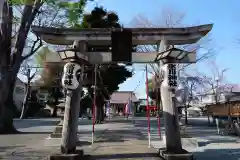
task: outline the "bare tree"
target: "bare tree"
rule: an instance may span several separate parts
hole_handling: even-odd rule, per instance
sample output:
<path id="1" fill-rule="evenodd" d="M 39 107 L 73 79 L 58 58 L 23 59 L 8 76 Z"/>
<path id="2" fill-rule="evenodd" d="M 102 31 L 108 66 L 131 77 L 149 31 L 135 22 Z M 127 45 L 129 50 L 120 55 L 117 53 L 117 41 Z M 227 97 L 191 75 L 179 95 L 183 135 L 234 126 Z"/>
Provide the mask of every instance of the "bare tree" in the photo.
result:
<path id="1" fill-rule="evenodd" d="M 61 13 L 67 17 L 66 19 L 72 18 L 77 23 L 82 14 L 82 11 L 88 0 L 73 2 L 79 4 L 77 8 L 70 7 L 66 2 L 48 0 L 18 1 L 5 0 L 1 0 L 0 3 L 0 56 L 1 54 L 0 63 L 0 97 L 1 95 L 0 104 L 0 133 L 13 133 L 17 131 L 13 124 L 14 110 L 15 112 L 16 108 L 13 102 L 13 92 L 16 80 L 17 75 L 20 69 L 22 62 L 32 56 L 43 44 L 40 38 L 36 37 L 32 34 L 30 29 L 32 24 L 36 25 L 40 25 L 44 24 L 50 26 L 54 24 L 59 24 L 61 25 L 63 18 L 59 18 L 57 23 L 51 23 L 57 18 L 52 13 L 58 13 L 57 16 Z M 55 7 L 50 11 L 54 11 L 49 15 L 45 14 L 45 18 L 49 18 L 44 22 L 37 24 L 38 19 L 44 17 L 43 15 L 45 12 L 41 9 L 44 9 L 44 5 Z M 15 25 L 17 32 L 12 31 Z M 61 11 L 58 11 L 58 8 L 61 8 Z M 48 9 L 45 10 L 47 13 Z M 63 2 L 65 5 L 64 7 Z"/>
<path id="2" fill-rule="evenodd" d="M 198 101 L 198 98 L 196 94 L 199 87 L 203 86 L 202 85 L 201 79 L 199 77 L 185 74 L 185 75 L 179 78 L 180 84 L 181 84 L 183 88 L 179 90 L 179 94 L 181 94 L 182 95 L 181 100 L 185 107 L 185 123 L 187 126 L 188 122 L 188 117 L 187 110 L 190 106 L 190 104 L 195 102 Z"/>
<path id="3" fill-rule="evenodd" d="M 0 120 L 0 133 L 6 133 L 17 132 L 13 124 L 13 121 L 15 106 L 13 103 L 13 92 L 16 80 L 17 75 L 19 71 L 21 64 L 24 60 L 32 55 L 37 49 L 36 45 L 33 46 L 28 55 L 23 55 L 23 50 L 24 50 L 28 34 L 32 23 L 39 10 L 43 3 L 44 2 L 40 0 L 32 1 L 27 3 L 23 5 L 23 9 L 22 15 L 19 22 L 17 34 L 14 42 L 12 42 L 13 28 L 14 10 L 13 12 L 14 5 L 21 5 L 23 4 L 14 4 L 18 2 L 15 2 L 7 0 L 3 0 L 1 2 L 0 16 L 1 14 L 0 37 L 0 51 L 1 55 L 0 64 L 0 71 L 1 75 L 0 84 L 0 97 L 1 95 L 0 104 L 1 113 Z M 40 41 L 38 38 L 36 43 Z"/>
<path id="4" fill-rule="evenodd" d="M 204 85 L 205 86 L 201 92 L 204 94 L 213 96 L 214 100 L 215 105 L 216 104 L 220 102 L 222 93 L 224 92 L 226 88 L 230 88 L 228 87 L 230 86 L 226 85 L 225 73 L 229 70 L 226 68 L 220 69 L 216 64 L 215 62 L 210 61 L 209 63 L 209 67 L 211 67 L 211 70 L 210 75 L 205 74 L 198 71 L 197 72 L 198 75 Z"/>
<path id="5" fill-rule="evenodd" d="M 25 116 L 26 112 L 28 108 L 28 101 L 30 97 L 31 90 L 30 86 L 31 88 L 31 83 L 37 72 L 37 69 L 32 67 L 30 60 L 26 59 L 28 60 L 25 60 L 22 64 L 21 68 L 20 69 L 20 74 L 21 74 L 26 77 L 25 92 L 25 96 L 23 101 L 21 114 L 20 119 L 23 119 Z M 34 69 L 34 71 L 32 70 Z"/>
<path id="6" fill-rule="evenodd" d="M 184 25 L 183 21 L 185 17 L 185 13 L 175 10 L 171 8 L 166 8 L 164 9 L 163 9 L 161 14 L 160 19 L 158 19 L 156 24 L 153 23 L 145 17 L 141 15 L 140 15 L 136 17 L 132 21 L 132 25 L 136 26 L 137 27 L 144 27 L 148 28 L 153 27 L 164 27 L 169 28 L 182 27 L 186 27 L 186 25 Z M 202 62 L 216 55 L 216 50 L 213 43 L 213 42 L 209 35 L 195 44 L 186 45 L 180 46 L 175 46 L 188 51 L 196 51 L 197 53 L 197 63 Z M 162 75 L 160 73 L 160 67 L 159 63 L 152 63 L 154 64 L 149 64 L 150 68 L 149 71 L 153 76 L 152 80 L 154 90 L 159 91 L 162 79 Z M 137 48 L 139 51 L 144 52 L 158 52 L 158 50 L 157 45 L 145 45 Z M 177 64 L 177 71 L 178 77 L 180 77 L 182 72 L 184 75 L 185 69 L 191 64 Z M 168 47 L 172 47 L 174 46 L 170 46 Z M 201 50 L 201 52 L 197 51 Z M 159 94 L 161 93 L 156 93 Z"/>

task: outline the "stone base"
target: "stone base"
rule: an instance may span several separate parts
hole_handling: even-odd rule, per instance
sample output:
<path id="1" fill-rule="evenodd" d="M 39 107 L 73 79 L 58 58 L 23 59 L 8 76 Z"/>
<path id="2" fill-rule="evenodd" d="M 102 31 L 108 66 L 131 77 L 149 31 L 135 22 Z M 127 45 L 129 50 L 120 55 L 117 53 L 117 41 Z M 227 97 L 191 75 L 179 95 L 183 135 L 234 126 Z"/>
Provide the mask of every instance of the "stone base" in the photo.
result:
<path id="1" fill-rule="evenodd" d="M 60 121 L 57 125 L 58 126 L 63 126 L 63 116 Z"/>
<path id="2" fill-rule="evenodd" d="M 168 152 L 163 148 L 161 149 L 159 149 L 159 156 L 162 157 L 166 160 L 195 160 L 195 159 L 192 153 L 190 153 L 185 150 L 182 151 L 182 153 L 175 153 L 171 152 L 173 153 Z"/>
<path id="3" fill-rule="evenodd" d="M 56 133 L 62 133 L 62 130 L 63 126 L 56 126 L 55 130 L 53 131 Z"/>
<path id="4" fill-rule="evenodd" d="M 54 132 L 50 134 L 50 137 L 53 138 L 62 138 L 62 126 L 57 126 L 54 131 Z"/>
<path id="5" fill-rule="evenodd" d="M 83 150 L 79 150 L 81 151 L 76 151 L 76 153 L 70 154 L 60 154 L 62 153 L 50 155 L 48 158 L 48 160 L 86 160 L 90 159 L 85 156 L 84 157 L 84 153 Z"/>
<path id="6" fill-rule="evenodd" d="M 50 136 L 50 138 L 62 138 L 62 133 L 51 133 Z"/>
<path id="7" fill-rule="evenodd" d="M 198 140 L 195 138 L 188 138 L 184 137 L 186 138 L 181 137 L 181 141 L 183 149 L 184 148 L 189 148 L 190 147 L 195 148 L 199 147 Z M 166 145 L 166 134 L 165 136 L 163 133 L 162 138 L 164 145 Z M 189 135 L 184 135 L 187 136 Z"/>

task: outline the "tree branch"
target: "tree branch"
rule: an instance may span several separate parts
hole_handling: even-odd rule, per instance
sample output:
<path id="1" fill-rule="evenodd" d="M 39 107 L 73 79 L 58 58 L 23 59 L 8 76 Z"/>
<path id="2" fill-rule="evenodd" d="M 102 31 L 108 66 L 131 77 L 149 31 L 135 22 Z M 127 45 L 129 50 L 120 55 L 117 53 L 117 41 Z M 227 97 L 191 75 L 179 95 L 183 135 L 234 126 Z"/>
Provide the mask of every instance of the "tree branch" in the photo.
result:
<path id="1" fill-rule="evenodd" d="M 29 81 L 31 81 L 35 76 L 37 72 L 36 70 L 35 73 L 34 73 L 29 77 Z"/>
<path id="2" fill-rule="evenodd" d="M 23 56 L 23 60 L 24 60 L 30 57 L 43 45 L 42 41 L 40 37 L 37 37 L 37 40 L 34 41 L 29 53 L 27 55 Z M 36 46 L 39 41 L 39 44 L 36 48 Z"/>

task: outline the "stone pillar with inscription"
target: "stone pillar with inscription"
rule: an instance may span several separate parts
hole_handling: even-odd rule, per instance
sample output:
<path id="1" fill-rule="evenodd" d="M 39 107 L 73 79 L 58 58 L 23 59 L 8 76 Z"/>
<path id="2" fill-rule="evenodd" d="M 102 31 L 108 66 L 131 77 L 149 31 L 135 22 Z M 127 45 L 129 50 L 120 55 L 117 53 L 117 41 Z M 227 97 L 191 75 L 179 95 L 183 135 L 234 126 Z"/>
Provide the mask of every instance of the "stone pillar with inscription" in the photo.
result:
<path id="1" fill-rule="evenodd" d="M 63 75 L 62 82 L 63 87 L 67 89 L 66 101 L 65 104 L 65 110 L 64 117 L 62 135 L 61 148 L 61 152 L 65 154 L 69 154 L 74 153 L 76 152 L 77 138 L 78 125 L 78 121 L 80 106 L 80 100 L 82 88 L 81 83 L 82 78 L 78 78 L 77 73 L 82 69 L 79 64 L 72 62 L 68 63 L 64 66 L 64 71 Z"/>
<path id="2" fill-rule="evenodd" d="M 170 153 L 181 153 L 182 151 L 182 147 L 180 133 L 178 119 L 178 115 L 176 105 L 175 89 L 177 86 L 177 84 L 176 65 L 168 62 L 167 58 L 164 63 L 161 59 L 160 63 L 161 69 L 161 74 L 163 78 L 163 80 L 161 84 L 161 99 L 163 107 L 163 113 L 165 130 L 166 138 L 166 148 L 165 152 Z M 159 52 L 164 52 L 166 49 L 166 43 L 164 40 L 160 42 Z"/>

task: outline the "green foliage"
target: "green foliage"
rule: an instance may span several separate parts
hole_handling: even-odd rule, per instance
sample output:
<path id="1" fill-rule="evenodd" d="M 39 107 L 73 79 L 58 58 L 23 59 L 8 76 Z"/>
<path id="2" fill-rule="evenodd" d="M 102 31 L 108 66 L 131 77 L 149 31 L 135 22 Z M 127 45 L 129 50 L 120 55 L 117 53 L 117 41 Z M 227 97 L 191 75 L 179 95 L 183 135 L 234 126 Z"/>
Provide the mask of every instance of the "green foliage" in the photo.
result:
<path id="1" fill-rule="evenodd" d="M 51 53 L 48 47 L 44 46 L 40 48 L 34 56 L 34 57 L 36 64 L 37 64 L 41 67 L 43 67 L 47 56 L 47 54 L 51 54 Z"/>
<path id="2" fill-rule="evenodd" d="M 8 1 L 14 5 L 30 5 L 28 4 L 32 5 L 33 4 L 35 0 L 10 0 Z"/>
<path id="3" fill-rule="evenodd" d="M 109 94 L 110 94 L 119 89 L 118 85 L 122 83 L 128 78 L 132 76 L 132 73 L 130 71 L 129 72 L 125 66 L 117 65 L 118 64 L 114 64 L 107 66 L 103 66 L 101 70 L 100 68 L 100 73 L 102 77 L 103 84 L 107 89 Z"/>
<path id="4" fill-rule="evenodd" d="M 58 5 L 64 8 L 81 8 L 81 7 L 86 5 L 87 1 L 94 1 L 92 0 L 79 0 L 76 2 L 68 2 L 68 0 L 65 1 L 61 0 L 37 0 L 42 3 L 46 3 Z M 9 0 L 9 2 L 10 2 L 14 5 L 19 5 L 34 4 L 36 0 Z"/>
<path id="5" fill-rule="evenodd" d="M 60 86 L 61 86 L 61 85 L 60 77 L 62 72 L 63 67 L 60 65 L 55 64 L 51 64 L 49 65 L 45 65 L 44 69 L 41 74 L 41 81 L 43 81 L 43 85 L 41 86 L 45 87 Z"/>
<path id="6" fill-rule="evenodd" d="M 77 28 L 113 28 L 111 27 L 120 28 L 121 26 L 119 20 L 118 15 L 114 13 L 108 13 L 107 10 L 102 7 L 96 7 L 92 10 L 91 14 L 85 15 L 82 18 L 82 23 L 78 23 L 78 19 L 80 19 L 82 15 L 82 6 L 86 4 L 87 1 L 78 1 L 78 4 L 70 4 L 66 2 L 62 3 L 61 2 L 61 7 L 67 11 L 73 10 L 73 13 L 76 13 L 80 15 L 77 18 L 76 16 L 68 19 L 71 24 L 73 24 L 72 27 Z M 125 66 L 121 66 L 117 64 L 110 64 L 108 65 L 101 65 L 99 68 L 100 73 L 101 77 L 98 77 L 98 81 L 100 81 L 102 86 L 108 90 L 106 91 L 110 94 L 115 91 L 118 90 L 118 85 L 122 83 L 128 78 L 132 76 L 132 74 L 130 70 L 129 72 Z M 44 82 L 44 86 L 58 85 L 52 80 L 55 79 L 60 75 L 55 74 L 60 71 L 56 68 L 49 68 L 48 66 L 48 70 L 44 69 L 46 70 L 41 74 L 42 79 Z M 44 46 L 38 53 L 35 58 L 36 60 L 39 65 L 43 66 L 45 58 L 46 58 L 46 54 L 50 54 L 46 47 L 45 49 Z M 89 46 L 89 50 L 96 51 L 109 51 L 109 46 L 99 47 L 101 46 Z M 88 72 L 88 74 L 92 74 L 93 70 Z"/>
<path id="7" fill-rule="evenodd" d="M 83 12 L 86 5 L 88 1 L 95 1 L 93 0 L 86 0 L 70 1 L 70 2 L 67 0 L 66 1 L 60 0 L 39 0 L 40 3 L 46 3 L 46 4 L 58 7 L 64 12 L 66 17 L 68 20 L 68 25 L 72 26 L 70 27 L 75 27 L 79 22 L 80 18 L 82 18 Z M 9 0 L 14 6 L 23 5 L 34 5 L 34 4 L 36 0 Z"/>
<path id="8" fill-rule="evenodd" d="M 40 89 L 47 90 L 49 94 L 49 103 L 53 104 L 54 103 L 58 103 L 58 98 L 60 98 L 63 96 L 61 90 L 61 83 L 60 76 L 62 72 L 62 66 L 58 64 L 45 63 L 47 54 L 54 54 L 47 48 L 49 47 L 43 46 L 35 55 L 35 61 L 40 67 L 44 67 L 43 68 L 40 75 L 41 77 L 40 79 L 35 82 L 35 83 L 40 84 Z"/>
<path id="9" fill-rule="evenodd" d="M 59 98 L 63 96 L 60 89 L 61 85 L 60 77 L 62 70 L 62 66 L 56 65 L 57 64 L 51 65 L 47 65 L 46 67 L 46 62 L 45 64 L 47 54 L 53 54 L 49 51 L 48 47 L 42 47 L 35 56 L 35 60 L 37 64 L 41 67 L 44 67 L 41 74 L 41 78 L 37 83 L 40 81 L 41 87 L 48 90 L 50 97 L 48 98 L 53 99 L 56 104 L 58 100 L 58 98 Z M 70 26 L 73 27 L 77 24 L 79 24 L 79 19 L 82 17 L 83 11 L 86 5 L 89 0 L 80 0 L 73 2 L 67 2 L 69 1 L 64 2 L 60 0 L 45 0 L 44 2 L 52 6 L 56 6 L 56 8 L 60 8 L 62 13 L 63 12 L 64 12 Z M 20 5 L 21 4 L 26 4 L 25 1 L 16 1 L 15 5 L 16 4 Z"/>
<path id="10" fill-rule="evenodd" d="M 60 76 L 62 72 L 62 66 L 60 65 L 55 64 L 53 65 L 45 65 L 45 67 L 42 71 L 40 80 L 38 81 L 42 82 L 41 85 L 40 89 L 47 90 L 49 94 L 48 101 L 49 105 L 50 104 L 58 105 L 58 100 L 64 96 L 62 92 L 61 81 L 61 76 Z"/>
<path id="11" fill-rule="evenodd" d="M 156 100 L 158 96 L 158 99 L 160 99 L 160 92 L 157 92 L 157 88 L 155 88 L 154 84 L 153 80 L 154 82 L 153 76 L 152 78 L 148 80 L 148 92 L 149 96 L 152 100 Z"/>
<path id="12" fill-rule="evenodd" d="M 91 14 L 85 15 L 84 16 L 82 20 L 82 22 L 80 26 L 78 27 L 87 28 L 120 28 L 121 26 L 118 21 L 119 21 L 118 15 L 115 13 L 109 13 L 102 7 L 95 7 L 91 12 Z"/>
<path id="13" fill-rule="evenodd" d="M 119 89 L 118 85 L 122 83 L 128 78 L 132 76 L 132 73 L 125 68 L 127 67 L 116 64 L 110 64 L 108 65 L 102 65 L 99 67 L 100 73 L 99 81 L 101 81 L 104 88 L 106 88 L 108 93 L 110 94 Z M 95 7 L 91 12 L 91 14 L 85 15 L 84 16 L 80 25 L 77 26 L 80 28 L 119 28 L 121 27 L 118 16 L 116 13 L 111 13 L 107 12 L 107 10 L 102 7 Z M 109 51 L 109 46 L 99 47 L 101 46 L 89 46 L 88 50 L 95 51 Z M 92 70 L 89 74 L 90 74 L 94 73 L 93 72 Z"/>
<path id="14" fill-rule="evenodd" d="M 154 80 L 150 79 L 148 81 L 148 89 L 149 91 L 153 91 L 154 90 L 153 85 L 153 81 Z"/>
<path id="15" fill-rule="evenodd" d="M 48 91 L 49 94 L 48 99 L 48 103 L 51 104 L 58 105 L 59 103 L 59 98 L 62 98 L 64 96 L 62 92 L 62 88 L 58 87 L 51 87 L 53 88 L 49 88 Z"/>
<path id="16" fill-rule="evenodd" d="M 84 9 L 88 1 L 89 0 L 79 0 L 76 2 L 62 2 L 58 4 L 63 10 L 65 10 L 66 17 L 68 18 L 69 23 L 71 27 L 75 27 L 77 23 L 78 25 L 79 23 L 79 19 L 82 17 Z"/>

